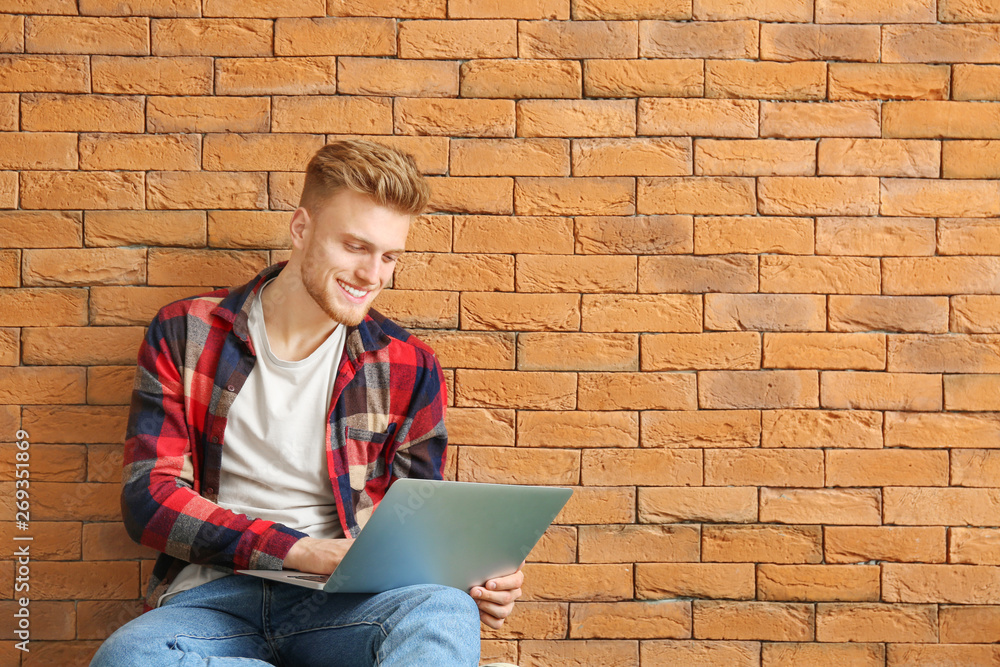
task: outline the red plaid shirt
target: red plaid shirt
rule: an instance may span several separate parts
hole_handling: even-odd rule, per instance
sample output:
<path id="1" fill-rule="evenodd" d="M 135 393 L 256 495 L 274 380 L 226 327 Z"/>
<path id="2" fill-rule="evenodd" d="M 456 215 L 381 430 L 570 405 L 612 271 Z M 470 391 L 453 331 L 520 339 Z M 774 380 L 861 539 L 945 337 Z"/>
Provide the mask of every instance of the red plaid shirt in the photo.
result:
<path id="1" fill-rule="evenodd" d="M 179 571 L 191 561 L 229 571 L 236 569 L 280 569 L 290 547 L 305 534 L 278 523 L 253 518 L 219 507 L 217 500 L 228 410 L 257 362 L 247 325 L 253 295 L 285 266 L 281 262 L 264 270 L 246 285 L 179 300 L 162 308 L 150 325 L 140 349 L 126 436 L 121 504 L 124 523 L 133 540 L 163 552 L 156 561 L 147 590 L 146 609 L 153 608 Z M 442 479 L 447 438 L 444 422 L 447 390 L 434 351 L 373 309 L 360 325 L 349 327 L 327 418 L 326 454 L 331 484 L 345 536 L 356 536 L 393 481 L 401 477 Z"/>

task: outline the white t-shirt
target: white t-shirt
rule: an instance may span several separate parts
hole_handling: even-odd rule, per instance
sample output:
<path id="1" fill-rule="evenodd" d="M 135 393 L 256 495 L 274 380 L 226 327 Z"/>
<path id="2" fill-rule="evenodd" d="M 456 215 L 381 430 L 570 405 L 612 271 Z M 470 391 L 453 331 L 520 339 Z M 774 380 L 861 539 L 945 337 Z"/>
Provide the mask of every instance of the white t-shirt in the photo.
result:
<path id="1" fill-rule="evenodd" d="M 252 517 L 278 522 L 316 538 L 337 538 L 343 536 L 326 460 L 326 431 L 332 393 L 345 343 L 345 326 L 339 325 L 319 347 L 303 360 L 287 361 L 275 357 L 269 345 L 260 298 L 266 283 L 252 304 L 248 322 L 250 337 L 257 352 L 257 362 L 230 408 L 227 419 L 217 502 L 218 506 Z M 160 600 L 160 605 L 171 595 L 227 575 L 208 566 L 189 564 L 181 571 Z"/>

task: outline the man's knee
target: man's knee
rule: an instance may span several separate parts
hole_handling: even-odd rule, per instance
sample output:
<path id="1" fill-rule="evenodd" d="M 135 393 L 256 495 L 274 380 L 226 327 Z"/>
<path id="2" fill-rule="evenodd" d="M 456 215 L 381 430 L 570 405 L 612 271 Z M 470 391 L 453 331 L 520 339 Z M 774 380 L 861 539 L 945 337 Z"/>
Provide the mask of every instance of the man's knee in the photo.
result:
<path id="1" fill-rule="evenodd" d="M 452 614 L 460 619 L 465 618 L 475 622 L 478 627 L 478 607 L 474 599 L 467 592 L 448 586 L 429 585 L 421 587 L 426 598 L 428 607 L 439 610 L 443 613 Z"/>

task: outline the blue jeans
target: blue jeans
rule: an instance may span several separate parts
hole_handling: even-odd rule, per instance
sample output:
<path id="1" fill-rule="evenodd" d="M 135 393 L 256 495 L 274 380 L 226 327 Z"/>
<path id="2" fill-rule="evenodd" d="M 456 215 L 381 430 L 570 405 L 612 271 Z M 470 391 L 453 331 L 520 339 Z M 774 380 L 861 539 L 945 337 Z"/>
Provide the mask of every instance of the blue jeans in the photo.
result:
<path id="1" fill-rule="evenodd" d="M 90 667 L 157 667 L 161 665 L 223 667 L 276 665 L 284 667 L 319 665 L 326 667 L 433 665 L 439 667 L 478 665 L 480 650 L 480 624 L 477 605 L 467 593 L 454 588 L 430 585 L 411 586 L 377 594 L 332 594 L 246 575 L 233 575 L 214 580 L 173 596 L 160 606 L 123 625 L 106 640 L 94 657 Z"/>

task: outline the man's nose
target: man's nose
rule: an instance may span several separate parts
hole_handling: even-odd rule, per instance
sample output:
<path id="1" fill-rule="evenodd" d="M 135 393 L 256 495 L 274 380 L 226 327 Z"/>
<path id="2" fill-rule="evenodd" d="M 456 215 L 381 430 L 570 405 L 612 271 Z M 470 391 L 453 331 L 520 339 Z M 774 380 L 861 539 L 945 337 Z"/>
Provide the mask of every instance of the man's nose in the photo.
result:
<path id="1" fill-rule="evenodd" d="M 360 264 L 356 272 L 359 278 L 363 279 L 366 285 L 374 285 L 378 283 L 379 277 L 379 258 L 374 255 L 370 255 Z"/>

